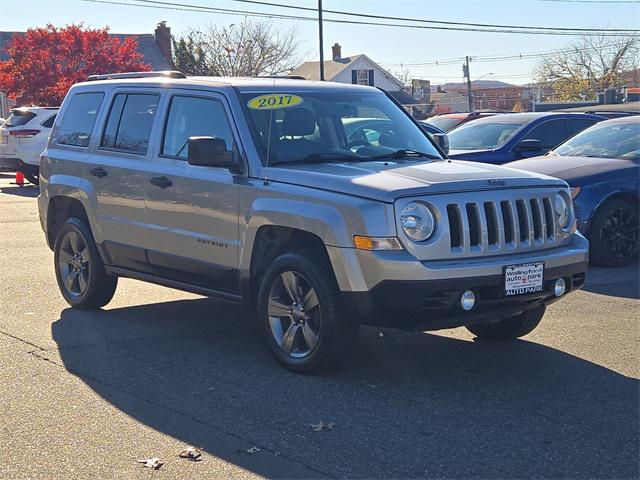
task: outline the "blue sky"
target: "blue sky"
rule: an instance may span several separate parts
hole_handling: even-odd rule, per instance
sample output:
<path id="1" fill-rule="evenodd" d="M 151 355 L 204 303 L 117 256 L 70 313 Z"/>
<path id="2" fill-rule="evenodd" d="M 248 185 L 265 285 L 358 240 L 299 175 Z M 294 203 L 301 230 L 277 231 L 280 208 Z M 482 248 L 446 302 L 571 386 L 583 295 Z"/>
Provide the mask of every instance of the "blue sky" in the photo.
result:
<path id="1" fill-rule="evenodd" d="M 429 79 L 434 83 L 463 80 L 460 64 L 400 67 L 400 63 L 419 63 L 465 56 L 489 56 L 549 51 L 563 47 L 575 37 L 421 30 L 373 26 L 360 26 L 325 23 L 325 56 L 331 56 L 330 46 L 337 41 L 343 46 L 343 55 L 363 53 L 394 72 L 408 68 L 412 76 Z M 356 11 L 373 14 L 421 18 L 436 20 L 484 23 L 588 28 L 595 27 L 639 29 L 640 25 L 640 4 L 626 4 L 584 3 L 572 1 L 559 2 L 534 0 L 323 0 L 324 9 Z M 129 6 L 97 4 L 74 0 L 0 0 L 0 30 L 22 30 L 51 23 L 57 26 L 81 22 L 95 27 L 108 25 L 116 33 L 151 33 L 158 21 L 166 19 L 174 35 L 190 27 L 200 27 L 210 23 L 222 25 L 241 22 L 242 16 L 164 10 Z M 471 69 L 472 77 L 501 80 L 519 84 L 528 82 L 536 61 L 530 60 L 472 63 Z M 273 20 L 285 27 L 295 26 L 299 34 L 300 50 L 306 59 L 316 59 L 318 50 L 317 24 L 313 22 Z M 240 3 L 230 0 L 174 0 L 177 2 L 243 10 L 267 11 L 286 14 L 293 11 Z M 317 6 L 317 0 L 277 0 L 277 3 L 313 7 Z M 302 15 L 311 16 L 311 12 L 298 12 Z"/>

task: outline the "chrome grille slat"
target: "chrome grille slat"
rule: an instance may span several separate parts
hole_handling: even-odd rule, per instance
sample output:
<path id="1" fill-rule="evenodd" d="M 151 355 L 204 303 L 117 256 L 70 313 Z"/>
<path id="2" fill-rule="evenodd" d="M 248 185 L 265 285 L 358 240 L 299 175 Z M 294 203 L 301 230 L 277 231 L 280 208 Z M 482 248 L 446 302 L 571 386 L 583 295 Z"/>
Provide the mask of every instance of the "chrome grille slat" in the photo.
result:
<path id="1" fill-rule="evenodd" d="M 459 210 L 462 227 L 461 232 L 462 230 L 462 252 L 470 252 L 470 236 L 469 221 L 466 208 L 460 208 Z"/>
<path id="2" fill-rule="evenodd" d="M 545 237 L 553 243 L 555 240 L 555 224 L 554 220 L 555 218 L 553 210 L 553 206 L 550 198 L 544 196 L 542 202 L 544 207 L 545 225 L 547 226 L 546 233 Z"/>
<path id="3" fill-rule="evenodd" d="M 535 225 L 537 225 L 536 230 L 540 233 L 536 237 L 536 243 L 541 246 L 546 240 L 546 225 L 545 218 L 543 210 L 542 201 L 538 198 L 532 198 L 531 201 L 532 203 L 532 207 L 535 211 Z"/>

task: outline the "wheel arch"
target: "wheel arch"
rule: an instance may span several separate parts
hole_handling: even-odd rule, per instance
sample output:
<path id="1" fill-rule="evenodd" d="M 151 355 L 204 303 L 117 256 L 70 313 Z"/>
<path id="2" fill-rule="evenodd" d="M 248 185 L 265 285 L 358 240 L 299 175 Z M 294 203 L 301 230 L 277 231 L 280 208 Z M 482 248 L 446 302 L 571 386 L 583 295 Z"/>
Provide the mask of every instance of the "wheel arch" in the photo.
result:
<path id="1" fill-rule="evenodd" d="M 74 216 L 80 218 L 87 223 L 97 244 L 102 240 L 102 232 L 95 214 L 98 207 L 96 194 L 91 183 L 80 178 L 61 175 L 53 175 L 46 186 L 47 207 L 46 222 L 47 229 L 46 234 L 48 246 L 53 248 L 58 231 L 66 219 Z"/>
<path id="2" fill-rule="evenodd" d="M 333 268 L 325 243 L 316 233 L 289 226 L 268 224 L 264 224 L 258 228 L 252 242 L 251 253 L 248 268 L 243 270 L 241 278 L 241 290 L 245 305 L 252 309 L 256 307 L 256 302 L 261 280 L 268 268 L 279 255 L 286 251 L 307 251 L 324 259 Z"/>
<path id="3" fill-rule="evenodd" d="M 627 190 L 618 190 L 609 193 L 600 200 L 592 209 L 588 219 L 588 227 L 584 235 L 588 237 L 592 234 L 591 229 L 594 217 L 601 208 L 608 202 L 615 200 L 622 200 L 628 202 L 637 206 L 640 201 L 640 197 L 635 192 Z"/>

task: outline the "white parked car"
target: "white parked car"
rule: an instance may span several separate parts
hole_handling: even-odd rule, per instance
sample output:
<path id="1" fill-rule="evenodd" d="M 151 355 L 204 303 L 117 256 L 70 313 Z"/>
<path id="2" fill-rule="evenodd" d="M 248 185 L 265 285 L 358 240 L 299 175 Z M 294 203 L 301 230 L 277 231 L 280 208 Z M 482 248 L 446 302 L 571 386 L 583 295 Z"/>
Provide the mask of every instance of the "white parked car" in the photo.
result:
<path id="1" fill-rule="evenodd" d="M 55 107 L 39 107 L 35 106 L 11 109 L 11 114 L 0 127 L 0 170 L 9 171 L 22 171 L 27 179 L 36 186 L 39 182 L 39 173 L 40 155 L 45 148 L 59 108 Z"/>

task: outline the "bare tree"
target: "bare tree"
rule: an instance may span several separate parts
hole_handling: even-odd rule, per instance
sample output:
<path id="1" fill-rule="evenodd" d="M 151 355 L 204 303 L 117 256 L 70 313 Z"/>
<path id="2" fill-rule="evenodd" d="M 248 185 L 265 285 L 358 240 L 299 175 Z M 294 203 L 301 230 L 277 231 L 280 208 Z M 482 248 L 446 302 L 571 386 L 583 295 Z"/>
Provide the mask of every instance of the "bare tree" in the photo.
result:
<path id="1" fill-rule="evenodd" d="M 535 71 L 536 82 L 543 87 L 551 87 L 555 92 L 555 99 L 560 100 L 586 100 L 595 99 L 598 92 L 607 88 L 620 86 L 625 82 L 624 75 L 638 67 L 638 58 L 640 46 L 640 36 L 622 36 L 618 37 L 602 36 L 587 36 L 581 38 L 554 54 L 542 58 Z"/>
<path id="2" fill-rule="evenodd" d="M 242 23 L 221 27 L 210 25 L 203 29 L 192 29 L 178 39 L 174 39 L 174 63 L 178 69 L 189 75 L 235 76 L 275 75 L 289 71 L 299 63 L 297 31 L 293 28 L 287 30 L 278 28 L 268 22 L 254 22 L 245 19 Z"/>

